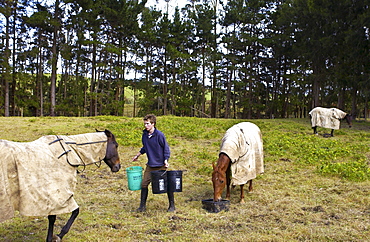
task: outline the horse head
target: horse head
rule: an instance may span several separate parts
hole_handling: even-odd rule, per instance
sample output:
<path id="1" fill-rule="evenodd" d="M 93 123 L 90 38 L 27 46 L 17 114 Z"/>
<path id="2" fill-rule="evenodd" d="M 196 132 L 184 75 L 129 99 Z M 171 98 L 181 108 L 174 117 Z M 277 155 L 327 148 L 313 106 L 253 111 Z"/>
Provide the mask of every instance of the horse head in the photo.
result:
<path id="1" fill-rule="evenodd" d="M 214 201 L 220 201 L 221 199 L 222 193 L 227 183 L 226 177 L 226 173 L 219 170 L 219 167 L 213 164 L 212 183 L 213 183 L 214 193 Z"/>
<path id="2" fill-rule="evenodd" d="M 352 126 L 352 122 L 353 118 L 352 115 L 348 114 L 346 114 L 345 118 L 347 123 L 349 126 L 350 129 Z"/>
<path id="3" fill-rule="evenodd" d="M 107 145 L 106 154 L 103 160 L 110 168 L 112 172 L 117 172 L 119 171 L 121 167 L 120 163 L 120 159 L 119 157 L 117 147 L 118 149 L 118 144 L 116 141 L 115 137 L 112 132 L 106 129 L 105 131 L 104 131 L 108 139 L 107 141 Z"/>

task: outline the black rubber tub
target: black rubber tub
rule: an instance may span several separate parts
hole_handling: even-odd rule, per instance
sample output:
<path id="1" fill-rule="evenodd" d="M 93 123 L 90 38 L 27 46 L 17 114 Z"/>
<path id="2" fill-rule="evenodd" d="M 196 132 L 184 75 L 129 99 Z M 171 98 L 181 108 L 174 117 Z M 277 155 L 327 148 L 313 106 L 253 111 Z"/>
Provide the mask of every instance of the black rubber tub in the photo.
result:
<path id="1" fill-rule="evenodd" d="M 202 207 L 209 212 L 213 213 L 217 213 L 223 210 L 227 211 L 229 210 L 230 202 L 229 200 L 224 200 L 218 201 L 216 202 L 212 200 L 214 199 L 204 199 L 206 200 L 202 200 Z"/>

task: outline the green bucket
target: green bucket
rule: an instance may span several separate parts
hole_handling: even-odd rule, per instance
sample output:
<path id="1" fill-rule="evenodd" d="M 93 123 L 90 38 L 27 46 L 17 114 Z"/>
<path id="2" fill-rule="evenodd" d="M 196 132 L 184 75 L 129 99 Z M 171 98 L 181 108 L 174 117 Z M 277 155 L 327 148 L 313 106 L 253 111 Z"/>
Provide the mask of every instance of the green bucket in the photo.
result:
<path id="1" fill-rule="evenodd" d="M 128 186 L 129 190 L 133 191 L 142 189 L 141 188 L 142 178 L 142 172 L 143 168 L 140 166 L 134 166 L 126 168 L 127 178 L 128 182 Z"/>

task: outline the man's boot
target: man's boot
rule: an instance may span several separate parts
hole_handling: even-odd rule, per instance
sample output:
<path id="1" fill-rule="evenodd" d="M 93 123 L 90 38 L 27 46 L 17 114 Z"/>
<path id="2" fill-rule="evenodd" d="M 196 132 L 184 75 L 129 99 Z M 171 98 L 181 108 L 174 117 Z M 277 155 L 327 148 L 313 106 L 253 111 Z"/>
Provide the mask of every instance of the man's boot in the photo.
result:
<path id="1" fill-rule="evenodd" d="M 168 192 L 167 195 L 168 195 L 169 207 L 167 211 L 170 212 L 176 211 L 175 210 L 175 206 L 174 197 L 174 193 L 172 192 Z"/>
<path id="2" fill-rule="evenodd" d="M 148 188 L 142 188 L 141 191 L 141 197 L 140 206 L 137 210 L 137 212 L 145 212 L 146 210 L 146 202 L 148 194 Z"/>

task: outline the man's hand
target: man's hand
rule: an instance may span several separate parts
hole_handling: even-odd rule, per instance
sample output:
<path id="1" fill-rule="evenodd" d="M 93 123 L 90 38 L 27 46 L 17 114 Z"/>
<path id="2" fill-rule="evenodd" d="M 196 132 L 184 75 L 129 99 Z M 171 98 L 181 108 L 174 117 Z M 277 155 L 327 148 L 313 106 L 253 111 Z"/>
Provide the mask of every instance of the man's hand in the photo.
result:
<path id="1" fill-rule="evenodd" d="M 140 155 L 137 155 L 133 157 L 132 161 L 137 161 L 139 156 Z"/>

